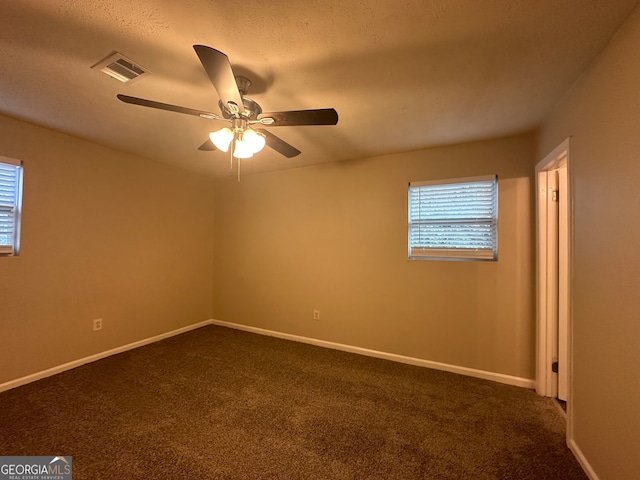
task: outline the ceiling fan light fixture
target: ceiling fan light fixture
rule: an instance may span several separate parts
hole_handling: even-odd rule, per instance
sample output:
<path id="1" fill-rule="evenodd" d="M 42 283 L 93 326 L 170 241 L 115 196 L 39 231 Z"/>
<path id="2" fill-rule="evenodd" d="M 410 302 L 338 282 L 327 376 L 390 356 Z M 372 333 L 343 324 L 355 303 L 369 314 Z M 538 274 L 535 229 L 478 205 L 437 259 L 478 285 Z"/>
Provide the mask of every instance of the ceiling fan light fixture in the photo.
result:
<path id="1" fill-rule="evenodd" d="M 254 152 L 250 143 L 245 140 L 237 139 L 235 142 L 235 148 L 234 146 L 233 157 L 243 159 L 252 157 Z"/>
<path id="2" fill-rule="evenodd" d="M 243 133 L 242 137 L 243 143 L 246 143 L 253 153 L 257 153 L 263 149 L 266 143 L 266 139 L 263 134 L 252 129 L 247 128 Z"/>
<path id="3" fill-rule="evenodd" d="M 212 132 L 209 133 L 210 140 L 214 144 L 216 148 L 224 152 L 227 152 L 232 141 L 234 136 L 232 130 L 226 127 L 218 131 Z"/>

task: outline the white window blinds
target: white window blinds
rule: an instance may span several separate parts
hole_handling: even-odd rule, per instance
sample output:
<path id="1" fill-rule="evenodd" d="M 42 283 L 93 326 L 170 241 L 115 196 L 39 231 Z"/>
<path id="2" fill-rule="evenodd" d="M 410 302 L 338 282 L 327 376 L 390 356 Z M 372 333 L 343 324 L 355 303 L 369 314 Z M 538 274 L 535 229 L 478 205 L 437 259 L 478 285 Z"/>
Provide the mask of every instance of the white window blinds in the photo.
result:
<path id="1" fill-rule="evenodd" d="M 498 189 L 496 176 L 481 177 L 427 182 L 413 182 L 409 184 L 409 258 L 477 259 L 497 260 L 497 203 Z"/>
<path id="2" fill-rule="evenodd" d="M 0 157 L 0 254 L 17 255 L 19 248 L 20 213 L 21 203 L 22 171 L 21 162 L 3 157 Z"/>

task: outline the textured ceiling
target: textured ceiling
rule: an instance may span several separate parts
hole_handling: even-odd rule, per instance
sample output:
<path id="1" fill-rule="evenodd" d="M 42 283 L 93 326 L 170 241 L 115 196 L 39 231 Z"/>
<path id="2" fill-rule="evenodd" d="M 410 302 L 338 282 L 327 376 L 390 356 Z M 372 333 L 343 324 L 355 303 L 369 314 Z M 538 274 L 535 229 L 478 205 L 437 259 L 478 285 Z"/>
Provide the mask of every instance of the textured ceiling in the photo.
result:
<path id="1" fill-rule="evenodd" d="M 227 53 L 236 72 L 249 76 L 254 84 L 248 95 L 259 103 L 265 111 L 334 107 L 341 117 L 337 126 L 272 127 L 271 131 L 303 152 L 290 160 L 267 148 L 242 164 L 247 173 L 426 148 L 432 146 L 507 135 L 535 128 L 599 52 L 635 7 L 637 0 L 269 0 L 220 1 L 206 0 L 22 0 L 0 2 L 0 113 L 28 121 L 112 147 L 215 176 L 229 175 L 229 158 L 221 152 L 197 151 L 209 132 L 225 126 L 221 122 L 125 104 L 115 98 L 120 93 L 218 113 L 216 94 L 191 45 L 205 44 Z M 89 67 L 116 50 L 153 72 L 149 76 L 127 86 Z"/>

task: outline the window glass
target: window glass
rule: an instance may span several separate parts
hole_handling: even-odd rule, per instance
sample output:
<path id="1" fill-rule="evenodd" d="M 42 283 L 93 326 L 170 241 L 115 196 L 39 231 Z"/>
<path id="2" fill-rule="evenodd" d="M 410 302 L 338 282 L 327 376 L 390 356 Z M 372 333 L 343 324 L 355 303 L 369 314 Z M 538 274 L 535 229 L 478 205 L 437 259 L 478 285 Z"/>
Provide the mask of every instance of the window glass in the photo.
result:
<path id="1" fill-rule="evenodd" d="M 497 207 L 498 185 L 496 176 L 422 182 L 413 182 L 409 184 L 408 240 L 409 248 L 409 259 L 464 259 L 497 260 Z"/>
<path id="2" fill-rule="evenodd" d="M 22 181 L 22 166 L 20 161 L 15 160 L 3 157 L 0 157 L 0 255 L 17 255 L 19 252 L 20 228 Z"/>

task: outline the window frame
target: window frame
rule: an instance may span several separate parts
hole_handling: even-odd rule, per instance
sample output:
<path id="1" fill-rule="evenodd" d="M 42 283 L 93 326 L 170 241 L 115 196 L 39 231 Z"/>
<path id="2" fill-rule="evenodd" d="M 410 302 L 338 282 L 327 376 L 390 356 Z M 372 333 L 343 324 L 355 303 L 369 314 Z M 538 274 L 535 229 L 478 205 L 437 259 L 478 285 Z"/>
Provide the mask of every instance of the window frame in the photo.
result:
<path id="1" fill-rule="evenodd" d="M 14 190 L 15 192 L 15 199 L 13 205 L 13 227 L 11 243 L 7 245 L 0 245 L 0 257 L 5 256 L 18 256 L 20 252 L 21 222 L 22 212 L 23 177 L 24 166 L 22 161 L 6 157 L 0 156 L 0 163 L 16 167 L 16 174 Z"/>
<path id="2" fill-rule="evenodd" d="M 480 176 L 412 182 L 408 184 L 407 224 L 408 228 L 407 232 L 408 260 L 439 260 L 462 261 L 487 261 L 494 262 L 498 260 L 498 202 L 499 186 L 497 174 Z M 455 223 L 481 223 L 490 227 L 492 234 L 492 248 L 460 248 L 412 247 L 412 228 L 416 223 L 412 218 L 412 189 L 423 187 L 449 185 L 459 185 L 476 182 L 493 182 L 492 201 L 493 216 L 489 219 L 483 218 L 453 219 Z M 434 225 L 443 225 L 450 224 L 452 220 L 452 219 L 433 220 L 425 223 L 430 223 Z"/>

